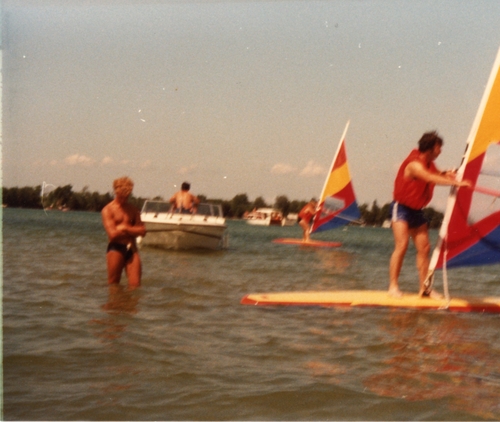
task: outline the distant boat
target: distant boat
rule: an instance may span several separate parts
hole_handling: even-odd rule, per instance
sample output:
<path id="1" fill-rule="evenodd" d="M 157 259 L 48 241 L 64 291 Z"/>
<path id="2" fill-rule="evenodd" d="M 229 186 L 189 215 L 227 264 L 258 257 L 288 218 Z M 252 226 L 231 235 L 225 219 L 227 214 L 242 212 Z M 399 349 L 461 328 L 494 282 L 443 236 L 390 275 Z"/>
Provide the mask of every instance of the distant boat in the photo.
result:
<path id="1" fill-rule="evenodd" d="M 210 249 L 214 250 L 227 247 L 227 238 L 225 221 L 221 205 L 202 203 L 198 205 L 196 213 L 192 214 L 184 214 L 172 212 L 170 203 L 162 201 L 148 201 L 144 203 L 141 213 L 141 219 L 145 225 L 147 233 L 145 237 L 137 239 L 140 246 L 148 246 L 166 249 Z"/>
<path id="2" fill-rule="evenodd" d="M 290 213 L 285 217 L 283 218 L 282 223 L 283 226 L 291 226 L 297 224 L 298 220 L 298 214 L 296 213 Z"/>
<path id="3" fill-rule="evenodd" d="M 387 219 L 385 220 L 384 221 L 382 225 L 382 228 L 391 228 L 391 220 L 389 219 Z"/>
<path id="4" fill-rule="evenodd" d="M 277 225 L 281 226 L 283 221 L 283 216 L 282 212 L 276 209 L 270 208 L 259 208 L 249 213 L 245 218 L 247 223 L 251 225 L 260 225 L 264 226 Z"/>
<path id="5" fill-rule="evenodd" d="M 353 222 L 359 223 L 360 213 L 358 207 L 348 166 L 345 144 L 345 137 L 349 126 L 349 122 L 347 122 L 336 152 L 334 156 L 330 171 L 327 176 L 325 183 L 318 202 L 317 211 L 315 215 L 311 226 L 310 233 L 320 232 L 340 227 Z"/>

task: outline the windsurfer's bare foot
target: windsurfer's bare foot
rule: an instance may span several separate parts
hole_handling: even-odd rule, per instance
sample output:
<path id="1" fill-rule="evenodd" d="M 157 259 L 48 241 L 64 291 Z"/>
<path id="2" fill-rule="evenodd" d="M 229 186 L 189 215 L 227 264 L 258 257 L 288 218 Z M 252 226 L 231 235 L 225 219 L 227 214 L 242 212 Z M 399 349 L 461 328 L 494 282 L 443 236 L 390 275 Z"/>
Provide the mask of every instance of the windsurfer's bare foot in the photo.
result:
<path id="1" fill-rule="evenodd" d="M 432 290 L 428 293 L 427 293 L 424 291 L 423 291 L 419 293 L 420 297 L 428 297 L 432 299 L 439 300 L 443 299 L 443 295 L 434 290 Z"/>
<path id="2" fill-rule="evenodd" d="M 398 298 L 398 299 L 403 297 L 403 292 L 398 288 L 390 288 L 388 292 L 388 294 L 389 296 L 394 298 Z"/>

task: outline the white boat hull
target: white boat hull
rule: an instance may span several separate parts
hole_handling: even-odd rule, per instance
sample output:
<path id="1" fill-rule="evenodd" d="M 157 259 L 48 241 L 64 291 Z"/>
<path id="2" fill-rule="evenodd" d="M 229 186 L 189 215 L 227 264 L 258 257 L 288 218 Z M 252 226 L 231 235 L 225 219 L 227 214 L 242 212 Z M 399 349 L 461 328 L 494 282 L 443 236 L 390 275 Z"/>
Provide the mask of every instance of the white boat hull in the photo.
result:
<path id="1" fill-rule="evenodd" d="M 271 225 L 271 221 L 270 218 L 265 218 L 267 219 L 247 219 L 247 224 L 252 225 L 267 226 Z M 278 225 L 277 223 L 276 225 Z"/>
<path id="2" fill-rule="evenodd" d="M 282 213 L 278 210 L 273 209 L 269 208 L 260 208 L 253 211 L 245 218 L 247 223 L 247 224 L 254 225 L 265 226 L 276 225 L 281 226 L 283 223 L 283 217 Z"/>
<path id="3" fill-rule="evenodd" d="M 165 249 L 210 249 L 214 250 L 223 248 L 227 246 L 227 241 L 225 219 L 219 216 L 181 214 L 166 212 L 141 212 L 141 218 L 146 228 L 146 236 L 137 240 L 141 246 L 147 246 Z"/>

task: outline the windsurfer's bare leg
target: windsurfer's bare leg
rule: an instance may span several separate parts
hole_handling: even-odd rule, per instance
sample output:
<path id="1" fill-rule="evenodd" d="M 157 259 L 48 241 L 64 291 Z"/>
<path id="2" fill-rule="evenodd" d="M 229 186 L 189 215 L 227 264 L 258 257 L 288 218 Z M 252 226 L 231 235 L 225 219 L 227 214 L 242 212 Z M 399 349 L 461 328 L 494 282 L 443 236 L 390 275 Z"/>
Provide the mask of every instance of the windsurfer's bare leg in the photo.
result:
<path id="1" fill-rule="evenodd" d="M 421 226 L 410 231 L 415 245 L 416 251 L 416 264 L 419 276 L 419 291 L 421 295 L 424 290 L 424 283 L 427 276 L 429 266 L 429 262 L 430 244 L 428 234 L 427 223 Z"/>
<path id="2" fill-rule="evenodd" d="M 429 240 L 428 235 L 427 225 L 426 224 L 412 230 L 411 234 L 417 251 L 416 256 L 416 266 L 418 271 L 419 277 L 419 294 L 420 296 L 424 293 L 425 289 L 424 283 L 427 276 L 429 264 L 429 260 L 430 244 Z"/>
<path id="3" fill-rule="evenodd" d="M 398 280 L 408 246 L 409 240 L 409 232 L 407 222 L 399 220 L 397 221 L 393 221 L 392 225 L 395 247 L 390 259 L 389 276 L 390 277 L 389 284 L 389 295 L 393 297 L 399 298 L 403 296 L 403 294 L 399 288 Z"/>
<path id="4" fill-rule="evenodd" d="M 426 290 L 424 283 L 428 275 L 428 272 L 430 260 L 429 255 L 431 247 L 428 234 L 427 223 L 413 230 L 412 233 L 413 240 L 417 251 L 416 259 L 416 263 L 419 275 L 419 296 L 423 296 Z M 426 296 L 436 299 L 441 299 L 442 295 L 432 289 Z"/>
<path id="5" fill-rule="evenodd" d="M 304 242 L 308 242 L 310 241 L 309 230 L 309 223 L 304 220 L 301 220 L 299 223 L 303 231 L 303 240 Z"/>

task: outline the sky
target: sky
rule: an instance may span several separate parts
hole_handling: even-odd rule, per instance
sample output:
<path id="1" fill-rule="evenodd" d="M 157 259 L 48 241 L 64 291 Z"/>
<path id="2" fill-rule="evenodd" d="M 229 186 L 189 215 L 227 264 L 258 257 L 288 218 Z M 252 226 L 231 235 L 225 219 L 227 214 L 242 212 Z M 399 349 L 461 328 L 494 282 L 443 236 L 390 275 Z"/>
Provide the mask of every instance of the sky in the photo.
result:
<path id="1" fill-rule="evenodd" d="M 346 137 L 347 156 L 358 203 L 390 203 L 396 169 L 426 131 L 437 130 L 444 139 L 443 153 L 435 163 L 441 170 L 458 166 L 500 43 L 500 2 L 495 0 L 411 1 L 386 0 L 262 1 L 3 0 L 2 11 L 2 181 L 4 187 L 71 184 L 74 191 L 111 192 L 113 179 L 126 175 L 134 179 L 134 196 L 170 198 L 184 180 L 191 183 L 191 192 L 215 199 L 230 199 L 245 192 L 251 201 L 260 196 L 272 204 L 278 194 L 303 201 L 319 196 L 346 123 L 351 121 Z M 439 187 L 431 205 L 443 210 L 448 188 Z"/>

